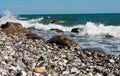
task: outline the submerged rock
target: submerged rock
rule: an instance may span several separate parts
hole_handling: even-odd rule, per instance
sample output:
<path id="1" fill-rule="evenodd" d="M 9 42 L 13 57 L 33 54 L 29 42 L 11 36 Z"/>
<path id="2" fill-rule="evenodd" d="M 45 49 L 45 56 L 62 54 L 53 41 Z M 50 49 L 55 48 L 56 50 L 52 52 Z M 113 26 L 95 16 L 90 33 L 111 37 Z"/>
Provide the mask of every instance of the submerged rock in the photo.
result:
<path id="1" fill-rule="evenodd" d="M 51 28 L 53 29 L 49 29 L 57 32 L 63 32 L 65 31 L 55 28 Z"/>
<path id="2" fill-rule="evenodd" d="M 64 36 L 55 36 L 46 42 L 50 43 L 54 43 L 58 45 L 66 46 L 73 47 L 79 47 L 80 48 L 79 44 L 78 44 L 75 42 L 69 39 Z"/>
<path id="3" fill-rule="evenodd" d="M 59 21 L 55 19 L 53 20 L 51 20 L 50 23 L 58 23 Z"/>

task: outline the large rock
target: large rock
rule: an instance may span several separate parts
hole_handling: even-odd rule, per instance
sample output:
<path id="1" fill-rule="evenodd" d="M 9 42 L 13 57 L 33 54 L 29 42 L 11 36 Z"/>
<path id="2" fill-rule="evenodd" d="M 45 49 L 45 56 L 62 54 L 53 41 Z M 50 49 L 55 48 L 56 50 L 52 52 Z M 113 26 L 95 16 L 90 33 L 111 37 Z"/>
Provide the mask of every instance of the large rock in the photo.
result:
<path id="1" fill-rule="evenodd" d="M 58 45 L 66 46 L 73 47 L 78 47 L 76 48 L 80 47 L 79 44 L 78 44 L 75 42 L 69 39 L 64 36 L 55 36 L 46 42 L 50 43 L 54 43 Z"/>
<path id="2" fill-rule="evenodd" d="M 27 38 L 30 38 L 34 40 L 37 39 L 37 40 L 41 40 L 45 41 L 45 39 L 35 34 L 34 34 L 26 29 L 22 27 L 22 25 L 20 23 L 8 22 L 6 24 L 2 24 L 0 28 L 2 29 L 0 30 L 4 32 L 8 35 L 17 36 L 18 37 L 22 37 L 24 33 L 25 35 L 26 33 Z"/>
<path id="3" fill-rule="evenodd" d="M 7 34 L 8 35 L 12 35 L 20 37 L 22 36 L 22 33 L 27 32 L 22 26 L 22 25 L 18 23 L 8 22 L 6 24 L 2 24 L 1 26 L 1 30 Z"/>
<path id="4" fill-rule="evenodd" d="M 22 25 L 19 23 L 8 22 L 5 24 L 1 25 L 1 28 L 4 29 L 10 27 L 15 28 L 17 30 L 23 29 Z"/>

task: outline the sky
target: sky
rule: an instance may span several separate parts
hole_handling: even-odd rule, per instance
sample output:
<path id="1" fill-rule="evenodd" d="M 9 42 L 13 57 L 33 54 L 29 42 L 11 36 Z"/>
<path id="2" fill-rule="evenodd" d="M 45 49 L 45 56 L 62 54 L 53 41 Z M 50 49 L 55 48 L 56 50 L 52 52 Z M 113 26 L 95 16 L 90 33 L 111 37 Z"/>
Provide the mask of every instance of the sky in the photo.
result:
<path id="1" fill-rule="evenodd" d="M 16 14 L 74 14 L 78 13 L 76 14 L 83 13 L 120 13 L 120 0 L 0 0 L 0 14 L 7 10 L 8 10 Z"/>

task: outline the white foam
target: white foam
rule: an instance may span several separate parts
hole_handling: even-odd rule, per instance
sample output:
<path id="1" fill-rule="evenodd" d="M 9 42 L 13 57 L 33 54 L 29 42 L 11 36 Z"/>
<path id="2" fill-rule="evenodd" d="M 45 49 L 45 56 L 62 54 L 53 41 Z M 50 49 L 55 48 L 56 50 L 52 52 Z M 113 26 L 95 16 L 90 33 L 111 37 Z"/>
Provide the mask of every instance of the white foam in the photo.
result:
<path id="1" fill-rule="evenodd" d="M 80 33 L 78 34 L 85 35 L 91 35 L 95 36 L 96 35 L 100 35 L 109 34 L 114 36 L 115 37 L 120 37 L 120 33 L 119 29 L 120 31 L 120 26 L 114 26 L 110 25 L 108 26 L 104 26 L 104 24 L 97 24 L 90 22 L 88 22 L 84 25 L 77 25 L 70 27 L 60 25 L 56 24 L 53 24 L 49 23 L 51 24 L 46 24 L 46 25 L 39 22 L 44 18 L 33 19 L 29 20 L 22 20 L 18 19 L 18 17 L 12 14 L 10 14 L 12 13 L 8 11 L 6 12 L 5 12 L 3 16 L 0 18 L 0 25 L 3 24 L 5 24 L 7 22 L 17 22 L 22 24 L 22 26 L 26 28 L 33 27 L 36 29 L 41 29 L 48 30 L 54 28 L 59 29 L 65 31 L 71 31 L 73 27 L 74 28 L 81 28 L 84 30 L 80 31 Z"/>
<path id="2" fill-rule="evenodd" d="M 114 36 L 115 37 L 120 37 L 120 34 L 119 36 L 120 32 L 119 29 L 120 31 L 120 26 L 116 26 L 108 25 L 110 26 L 105 26 L 102 24 L 96 24 L 91 22 L 87 22 L 87 23 L 84 28 L 84 31 L 82 32 L 83 34 L 92 35 L 100 35 L 109 34 Z"/>

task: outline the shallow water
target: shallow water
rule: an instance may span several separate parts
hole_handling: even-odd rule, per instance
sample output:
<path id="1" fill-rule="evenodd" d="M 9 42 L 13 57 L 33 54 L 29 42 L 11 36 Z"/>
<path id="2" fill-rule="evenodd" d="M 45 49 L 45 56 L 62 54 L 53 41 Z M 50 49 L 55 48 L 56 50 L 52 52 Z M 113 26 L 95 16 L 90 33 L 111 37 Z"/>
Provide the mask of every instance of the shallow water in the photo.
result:
<path id="1" fill-rule="evenodd" d="M 47 31 L 43 30 L 41 31 L 33 29 L 32 31 L 31 29 L 32 32 L 38 34 L 38 35 L 43 37 L 47 39 L 48 40 L 54 36 L 59 35 L 64 35 L 71 39 L 72 40 L 73 40 L 79 44 L 82 48 L 87 48 L 92 49 L 98 51 L 103 51 L 107 53 L 108 54 L 116 55 L 120 55 L 120 38 L 107 38 L 103 36 L 82 36 L 79 34 L 68 32 L 60 32 L 60 33 L 53 31 Z"/>

